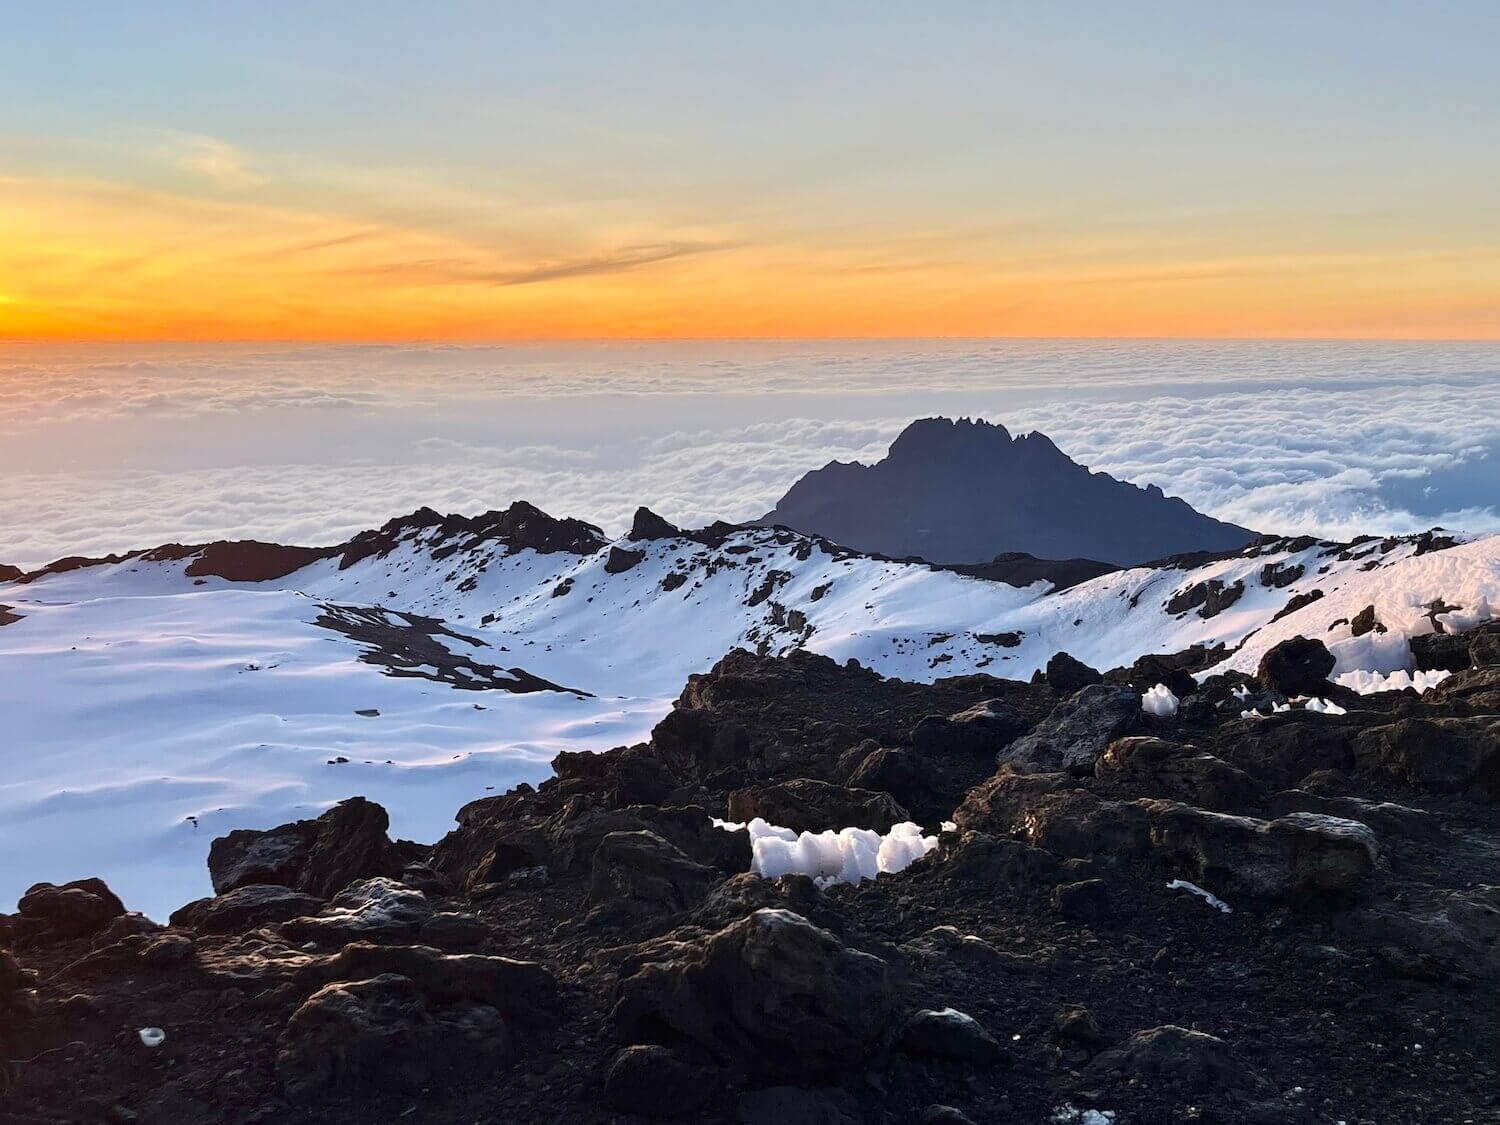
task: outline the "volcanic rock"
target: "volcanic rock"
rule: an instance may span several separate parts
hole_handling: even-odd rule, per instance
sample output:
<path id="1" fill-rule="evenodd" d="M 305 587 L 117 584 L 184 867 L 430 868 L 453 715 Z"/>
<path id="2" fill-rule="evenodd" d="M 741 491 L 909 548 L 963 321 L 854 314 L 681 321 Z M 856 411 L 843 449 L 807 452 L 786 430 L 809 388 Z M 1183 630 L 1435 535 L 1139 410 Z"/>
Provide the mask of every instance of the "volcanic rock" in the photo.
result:
<path id="1" fill-rule="evenodd" d="M 892 991 L 888 968 L 879 958 L 850 949 L 831 934 L 788 910 L 763 909 L 699 941 L 678 946 L 667 959 L 645 965 L 621 982 L 620 998 L 611 1019 L 626 1036 L 666 1028 L 762 1078 L 799 1078 L 858 1065 L 872 1051 L 890 1022 Z"/>
<path id="2" fill-rule="evenodd" d="M 1048 716 L 1029 733 L 1015 741 L 997 757 L 997 765 L 1010 764 L 1025 772 L 1046 772 L 1062 770 L 1077 773 L 1089 772 L 1111 741 L 1125 733 L 1140 722 L 1141 704 L 1139 696 L 1133 689 L 1101 684 L 1084 688 L 1072 697 L 1059 703 Z"/>
<path id="3" fill-rule="evenodd" d="M 755 817 L 796 832 L 855 827 L 885 833 L 895 824 L 911 819 L 909 813 L 887 792 L 845 787 L 810 779 L 797 779 L 770 786 L 735 790 L 728 798 L 728 820 L 744 823 Z"/>
<path id="4" fill-rule="evenodd" d="M 1327 695 L 1332 688 L 1328 678 L 1335 666 L 1335 659 L 1321 641 L 1298 636 L 1277 643 L 1263 655 L 1257 669 L 1256 678 L 1268 689 L 1279 692 L 1288 697 Z"/>

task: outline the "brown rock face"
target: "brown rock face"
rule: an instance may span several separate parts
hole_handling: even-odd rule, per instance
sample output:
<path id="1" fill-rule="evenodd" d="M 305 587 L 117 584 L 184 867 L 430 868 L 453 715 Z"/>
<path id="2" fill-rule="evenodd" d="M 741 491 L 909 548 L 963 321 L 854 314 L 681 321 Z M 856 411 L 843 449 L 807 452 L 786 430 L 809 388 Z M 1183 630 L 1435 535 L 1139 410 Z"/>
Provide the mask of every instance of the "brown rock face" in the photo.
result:
<path id="1" fill-rule="evenodd" d="M 831 934 L 788 910 L 762 909 L 696 943 L 676 946 L 667 959 L 646 965 L 623 982 L 612 1020 L 626 1036 L 663 1026 L 726 1061 L 734 1061 L 766 1079 L 795 1079 L 843 1068 L 872 1051 L 892 1021 L 892 992 L 887 965 L 876 957 L 850 949 Z"/>

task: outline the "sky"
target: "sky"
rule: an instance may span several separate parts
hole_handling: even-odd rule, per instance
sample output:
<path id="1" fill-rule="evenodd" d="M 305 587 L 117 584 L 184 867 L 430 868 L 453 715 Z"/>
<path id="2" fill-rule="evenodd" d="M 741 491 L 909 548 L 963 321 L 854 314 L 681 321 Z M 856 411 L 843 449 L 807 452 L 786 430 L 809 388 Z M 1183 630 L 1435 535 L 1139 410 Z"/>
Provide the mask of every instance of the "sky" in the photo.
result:
<path id="1" fill-rule="evenodd" d="M 396 341 L 675 337 L 1141 337 L 1500 338 L 1500 10 L 1493 3 L 1122 3 L 396 4 L 15 4 L 0 38 L 0 341 Z"/>

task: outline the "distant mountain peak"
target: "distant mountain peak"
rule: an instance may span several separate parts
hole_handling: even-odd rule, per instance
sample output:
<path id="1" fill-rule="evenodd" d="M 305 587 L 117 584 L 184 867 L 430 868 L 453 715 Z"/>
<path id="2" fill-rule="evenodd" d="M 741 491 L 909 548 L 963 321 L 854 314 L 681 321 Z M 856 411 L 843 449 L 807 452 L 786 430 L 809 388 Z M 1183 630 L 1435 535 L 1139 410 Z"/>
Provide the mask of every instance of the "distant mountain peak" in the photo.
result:
<path id="1" fill-rule="evenodd" d="M 1081 558 L 1128 566 L 1187 551 L 1234 549 L 1247 543 L 1255 533 L 1198 512 L 1154 485 L 1136 486 L 1077 464 L 1041 431 L 1014 436 L 1005 426 L 980 419 L 932 417 L 912 421 L 892 443 L 885 458 L 876 463 L 834 462 L 801 478 L 761 521 L 827 537 L 850 548 L 898 557 L 917 556 L 939 564 L 979 563 L 1006 552 L 1024 552 L 1043 558 Z"/>

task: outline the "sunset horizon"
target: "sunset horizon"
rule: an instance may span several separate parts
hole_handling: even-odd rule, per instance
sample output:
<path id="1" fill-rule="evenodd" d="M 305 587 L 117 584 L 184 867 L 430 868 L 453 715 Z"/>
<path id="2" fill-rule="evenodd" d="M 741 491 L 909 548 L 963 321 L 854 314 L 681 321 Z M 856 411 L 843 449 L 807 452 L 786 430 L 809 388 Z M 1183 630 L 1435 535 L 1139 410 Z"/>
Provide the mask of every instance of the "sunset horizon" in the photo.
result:
<path id="1" fill-rule="evenodd" d="M 0 43 L 0 1120 L 191 1125 L 1184 1125 L 1414 1125 L 1495 1119 L 1500 1017 L 1500 0 L 759 0 L 474 0 L 151 3 L 15 5 Z"/>
<path id="2" fill-rule="evenodd" d="M 810 11 L 711 12 L 670 4 L 629 13 L 603 4 L 553 12 L 382 9 L 374 20 L 342 20 L 334 7 L 289 13 L 270 25 L 236 12 L 205 22 L 170 4 L 142 12 L 29 11 L 0 58 L 0 340 L 455 341 L 620 339 L 1101 338 L 1487 340 L 1500 338 L 1500 237 L 1492 186 L 1500 177 L 1497 82 L 1482 47 L 1499 33 L 1492 10 L 1457 3 L 1440 23 L 1355 4 L 1211 14 L 1188 5 L 1011 8 L 957 7 L 938 17 L 836 2 Z"/>

